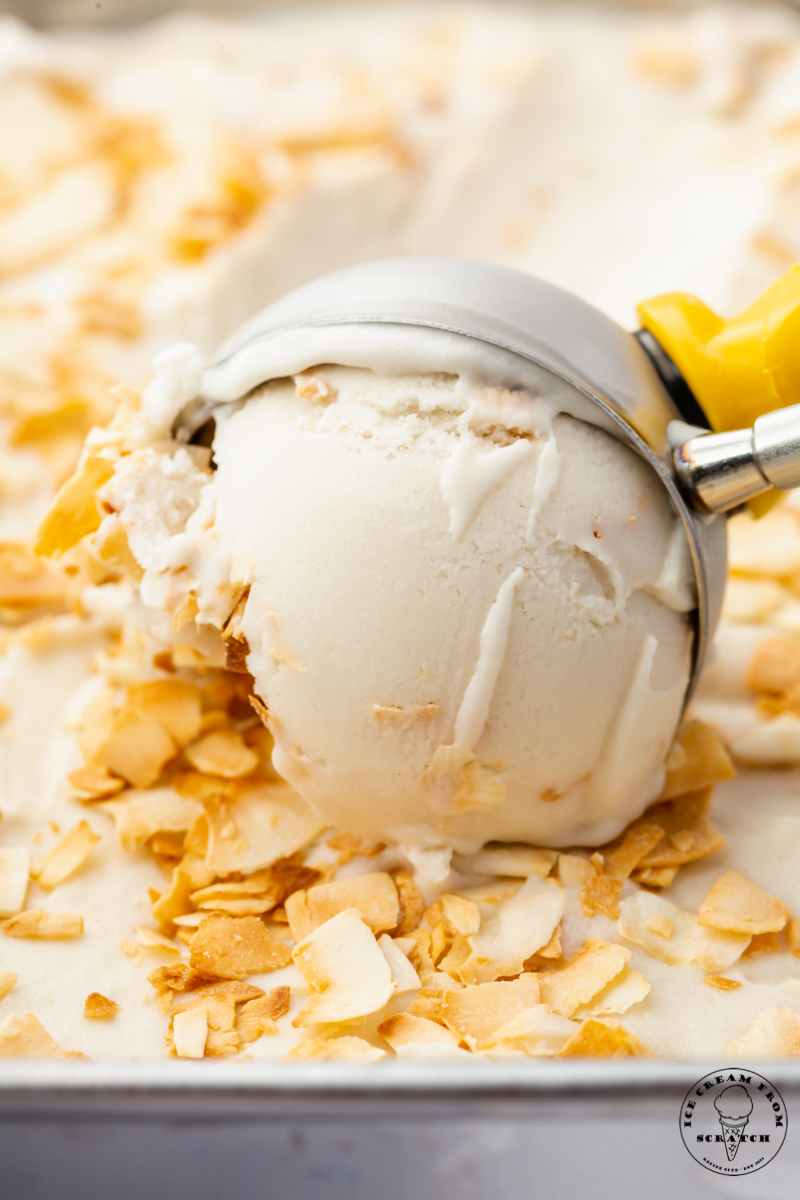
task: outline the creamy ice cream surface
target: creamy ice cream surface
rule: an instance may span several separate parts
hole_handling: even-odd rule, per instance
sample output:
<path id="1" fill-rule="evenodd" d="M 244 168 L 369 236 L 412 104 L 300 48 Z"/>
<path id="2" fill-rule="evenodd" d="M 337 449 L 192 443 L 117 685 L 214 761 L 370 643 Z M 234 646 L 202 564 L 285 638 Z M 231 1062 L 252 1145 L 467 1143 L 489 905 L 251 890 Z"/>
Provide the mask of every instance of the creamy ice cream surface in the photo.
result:
<path id="1" fill-rule="evenodd" d="M 415 848 L 474 850 L 492 837 L 551 845 L 609 840 L 661 790 L 663 760 L 678 719 L 688 676 L 690 636 L 684 616 L 660 589 L 678 527 L 659 483 L 646 464 L 604 432 L 553 410 L 547 401 L 519 393 L 473 388 L 459 376 L 383 377 L 364 370 L 328 366 L 309 380 L 274 381 L 217 421 L 214 536 L 248 572 L 250 589 L 241 624 L 250 649 L 247 663 L 272 717 L 276 767 L 326 820 L 344 829 Z"/>

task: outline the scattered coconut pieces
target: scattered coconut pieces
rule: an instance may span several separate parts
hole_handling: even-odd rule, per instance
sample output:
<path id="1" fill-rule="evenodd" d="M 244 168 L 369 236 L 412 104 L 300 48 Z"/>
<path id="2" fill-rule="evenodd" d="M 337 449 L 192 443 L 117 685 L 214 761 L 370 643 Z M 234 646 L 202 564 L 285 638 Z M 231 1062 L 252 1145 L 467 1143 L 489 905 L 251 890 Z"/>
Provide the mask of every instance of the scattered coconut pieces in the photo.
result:
<path id="1" fill-rule="evenodd" d="M 695 961 L 707 972 L 715 974 L 728 968 L 740 957 L 749 944 L 749 934 L 725 932 L 701 926 L 694 914 L 682 910 L 656 894 L 641 891 L 622 900 L 619 927 L 622 937 L 641 946 L 652 956 L 672 965 L 682 965 Z M 653 928 L 652 921 L 653 916 L 667 918 L 672 926 L 672 935 L 667 937 Z"/>
<path id="2" fill-rule="evenodd" d="M 241 979 L 249 974 L 267 972 L 288 965 L 292 960 L 292 955 L 288 948 L 269 933 L 261 919 L 256 916 L 235 917 L 224 915 L 212 915 L 205 919 L 189 941 L 190 954 L 189 963 L 191 967 L 209 972 L 227 979 Z"/>
<path id="3" fill-rule="evenodd" d="M 180 1058 L 199 1059 L 204 1057 L 208 1031 L 208 1019 L 206 1010 L 201 1007 L 177 1013 L 173 1016 L 172 1025 L 172 1036 L 176 1056 Z"/>
<path id="4" fill-rule="evenodd" d="M 390 968 L 395 991 L 396 994 L 419 990 L 421 982 L 415 968 L 401 948 L 388 934 L 384 933 L 376 940 Z"/>
<path id="5" fill-rule="evenodd" d="M 706 975 L 703 980 L 705 984 L 718 990 L 726 991 L 735 990 L 742 986 L 741 981 L 718 975 Z"/>
<path id="6" fill-rule="evenodd" d="M 350 1060 L 366 1062 L 374 1062 L 386 1057 L 385 1052 L 364 1039 L 354 1036 L 327 1037 L 319 1036 L 298 1042 L 285 1056 L 285 1060 Z"/>
<path id="7" fill-rule="evenodd" d="M 175 679 L 161 679 L 130 685 L 127 690 L 127 703 L 136 709 L 152 717 L 172 738 L 180 746 L 184 746 L 196 738 L 200 730 L 202 715 L 202 694 L 199 688 L 192 684 Z"/>
<path id="8" fill-rule="evenodd" d="M 92 992 L 87 996 L 84 1006 L 84 1017 L 90 1019 L 108 1019 L 114 1017 L 119 1007 L 117 1003 L 98 992 Z"/>
<path id="9" fill-rule="evenodd" d="M 68 780 L 72 789 L 73 798 L 86 803 L 109 798 L 122 790 L 126 785 L 125 780 L 110 773 L 106 768 L 88 764 L 69 773 Z"/>
<path id="10" fill-rule="evenodd" d="M 189 1012 L 202 1012 L 206 1019 L 207 1035 L 204 1042 L 205 1054 L 212 1056 L 228 1056 L 240 1050 L 240 1040 L 236 1027 L 236 1006 L 265 996 L 262 989 L 238 980 L 227 979 L 192 990 L 173 1010 L 167 1042 L 169 1051 L 177 1051 L 175 1040 L 175 1022 L 178 1017 Z M 179 1029 L 182 1039 L 185 1035 L 189 1046 L 196 1051 L 200 1038 L 200 1018 L 195 1018 L 196 1024 L 179 1022 Z"/>
<path id="11" fill-rule="evenodd" d="M 20 912 L 24 906 L 30 875 L 30 857 L 28 848 L 5 846 L 0 848 L 0 917 L 10 917 Z"/>
<path id="12" fill-rule="evenodd" d="M 539 979 L 535 973 L 523 973 L 516 979 L 468 986 L 461 990 L 448 992 L 444 998 L 441 1007 L 441 1018 L 452 1031 L 473 1050 L 482 1048 L 496 1031 L 521 1012 L 537 1007 L 540 1003 Z"/>
<path id="13" fill-rule="evenodd" d="M 562 1016 L 571 1017 L 582 1005 L 586 1005 L 614 979 L 620 974 L 630 958 L 630 951 L 618 944 L 593 940 L 586 942 L 584 946 L 572 960 L 560 969 L 539 974 L 540 999 L 554 1012 Z"/>
<path id="14" fill-rule="evenodd" d="M 2 1000 L 11 990 L 17 982 L 19 978 L 17 974 L 11 971 L 6 971 L 2 970 L 0 973 L 0 1000 Z"/>
<path id="15" fill-rule="evenodd" d="M 42 887 L 53 888 L 70 876 L 83 864 L 94 846 L 101 840 L 101 836 L 96 834 L 86 820 L 82 820 L 73 827 L 44 857 L 31 872 L 32 876 Z"/>
<path id="16" fill-rule="evenodd" d="M 65 1057 L 64 1053 L 37 1018 L 30 1014 L 20 1015 L 12 1014 L 0 1023 L 0 1057 L 35 1057 L 50 1058 Z"/>
<path id="17" fill-rule="evenodd" d="M 310 808 L 287 783 L 253 783 L 236 793 L 235 797 L 210 796 L 204 802 L 208 826 L 208 844 L 205 856 L 207 864 L 216 874 L 224 876 L 235 872 L 248 873 L 271 865 L 280 859 L 288 859 L 324 831 L 325 825 L 312 813 Z"/>
<path id="18" fill-rule="evenodd" d="M 278 1034 L 276 1020 L 289 1011 L 290 991 L 289 986 L 280 986 L 273 989 L 265 996 L 248 1001 L 242 1006 L 237 1018 L 236 1031 L 242 1044 L 250 1044 L 265 1034 L 270 1036 Z"/>
<path id="19" fill-rule="evenodd" d="M 564 913 L 565 902 L 563 889 L 556 884 L 533 875 L 525 882 L 512 897 L 498 904 L 493 912 L 483 919 L 480 931 L 467 939 L 471 953 L 460 968 L 460 978 L 466 984 L 479 984 L 493 981 L 502 976 L 515 976 L 521 973 L 526 960 L 549 943 Z"/>
<path id="20" fill-rule="evenodd" d="M 395 931 L 396 936 L 402 936 L 414 930 L 418 927 L 426 907 L 424 897 L 414 881 L 412 872 L 400 869 L 393 872 L 392 877 L 397 889 L 401 916 Z"/>
<path id="21" fill-rule="evenodd" d="M 164 787 L 143 791 L 130 789 L 120 798 L 101 802 L 96 806 L 114 819 L 118 836 L 122 847 L 127 850 L 135 850 L 143 845 L 156 834 L 164 832 L 183 833 L 189 830 L 203 810 L 199 802 L 178 795 L 172 788 Z"/>
<path id="22" fill-rule="evenodd" d="M 364 921 L 375 934 L 393 929 L 398 925 L 399 905 L 397 888 L 391 876 L 384 872 L 375 872 L 317 885 L 307 890 L 296 891 L 286 899 L 285 909 L 293 939 L 300 941 L 337 914 L 349 909 L 357 909 Z"/>
<path id="23" fill-rule="evenodd" d="M 81 729 L 78 734 L 78 743 L 87 761 L 96 766 L 105 768 L 124 779 L 135 787 L 147 788 L 157 780 L 164 766 L 177 752 L 176 744 L 163 726 L 150 714 L 128 703 L 114 709 L 111 696 L 102 696 L 89 705 L 83 716 Z"/>
<path id="24" fill-rule="evenodd" d="M 491 1054 L 514 1054 L 535 1057 L 551 1057 L 559 1052 L 569 1041 L 579 1028 L 575 1022 L 551 1012 L 547 1006 L 541 1004 L 518 1013 L 493 1033 L 483 1045 L 483 1049 Z"/>
<path id="25" fill-rule="evenodd" d="M 394 990 L 392 971 L 372 932 L 357 909 L 351 908 L 337 914 L 297 944 L 292 953 L 292 958 L 313 991 L 308 1003 L 292 1023 L 295 1027 L 302 1028 L 315 1024 L 348 1021 L 380 1010 L 387 1002 Z"/>
<path id="26" fill-rule="evenodd" d="M 789 1008 L 763 1010 L 744 1034 L 729 1045 L 726 1052 L 734 1057 L 746 1058 L 757 1061 L 763 1057 L 800 1055 L 800 1014 Z"/>
<path id="27" fill-rule="evenodd" d="M 609 1057 L 613 1058 L 649 1056 L 649 1052 L 636 1037 L 621 1026 L 609 1024 L 590 1018 L 582 1023 L 580 1027 L 557 1053 L 555 1057 Z"/>
<path id="28" fill-rule="evenodd" d="M 29 910 L 18 914 L 2 922 L 2 929 L 6 936 L 21 938 L 67 939 L 82 935 L 84 931 L 83 917 L 69 912 L 48 912 L 44 910 Z"/>
<path id="29" fill-rule="evenodd" d="M 535 848 L 525 844 L 491 842 L 486 844 L 478 853 L 467 856 L 454 854 L 452 862 L 454 868 L 462 874 L 521 877 L 526 878 L 532 875 L 547 877 L 558 859 L 558 853 L 552 850 Z"/>
<path id="30" fill-rule="evenodd" d="M 326 846 L 337 851 L 337 862 L 339 866 L 345 865 L 355 857 L 361 856 L 368 857 L 373 857 L 380 853 L 386 848 L 384 843 L 380 842 L 374 843 L 368 843 L 358 836 L 351 833 L 338 833 L 326 839 Z"/>
<path id="31" fill-rule="evenodd" d="M 246 745 L 241 735 L 230 729 L 222 729 L 212 732 L 187 747 L 185 754 L 191 765 L 204 774 L 215 775 L 227 779 L 239 778 L 254 771 L 259 762 L 258 755 Z"/>
<path id="32" fill-rule="evenodd" d="M 402 1013 L 388 1018 L 378 1025 L 377 1031 L 395 1051 L 401 1046 L 412 1044 L 440 1044 L 458 1046 L 460 1038 L 449 1029 L 426 1018 Z"/>
<path id="33" fill-rule="evenodd" d="M 731 778 L 736 774 L 733 762 L 718 732 L 708 724 L 696 718 L 684 719 L 679 728 L 666 761 L 666 778 L 660 799 L 665 800 L 696 791 Z"/>
<path id="34" fill-rule="evenodd" d="M 700 925 L 714 929 L 753 935 L 781 931 L 789 921 L 790 911 L 787 905 L 752 882 L 735 870 L 728 870 L 718 878 L 706 896 L 699 910 L 697 920 Z"/>

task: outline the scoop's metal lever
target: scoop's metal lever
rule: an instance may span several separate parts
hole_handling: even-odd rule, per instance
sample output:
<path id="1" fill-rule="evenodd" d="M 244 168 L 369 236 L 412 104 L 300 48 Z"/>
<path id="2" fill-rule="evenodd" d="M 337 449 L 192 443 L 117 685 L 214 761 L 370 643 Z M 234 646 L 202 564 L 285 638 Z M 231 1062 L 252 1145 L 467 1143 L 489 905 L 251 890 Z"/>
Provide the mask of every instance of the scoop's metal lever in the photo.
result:
<path id="1" fill-rule="evenodd" d="M 768 413 L 758 418 L 752 428 L 719 433 L 700 432 L 677 446 L 673 453 L 674 466 L 680 487 L 690 504 L 700 512 L 723 513 L 772 488 L 786 490 L 800 486 L 800 403 Z"/>

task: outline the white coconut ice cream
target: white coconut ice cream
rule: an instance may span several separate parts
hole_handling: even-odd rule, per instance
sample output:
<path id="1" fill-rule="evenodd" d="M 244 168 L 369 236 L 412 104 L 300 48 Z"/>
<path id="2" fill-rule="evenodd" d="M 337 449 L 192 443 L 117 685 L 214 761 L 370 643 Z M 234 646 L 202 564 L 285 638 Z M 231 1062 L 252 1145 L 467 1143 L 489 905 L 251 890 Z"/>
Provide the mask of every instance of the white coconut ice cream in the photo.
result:
<path id="1" fill-rule="evenodd" d="M 262 385 L 241 402 L 216 409 L 215 474 L 187 528 L 159 558 L 198 579 L 199 619 L 220 624 L 220 588 L 250 585 L 241 623 L 257 693 L 269 710 L 277 769 L 326 820 L 341 829 L 404 846 L 432 872 L 452 848 L 468 853 L 491 839 L 520 840 L 546 845 L 599 844 L 614 836 L 660 792 L 665 757 L 680 715 L 690 670 L 691 634 L 686 614 L 693 606 L 688 553 L 665 490 L 649 466 L 609 433 L 567 414 L 552 395 L 485 385 L 473 372 L 393 375 L 356 367 L 326 366 Z M 127 526 L 135 554 L 141 541 L 136 509 L 118 477 L 105 492 Z M 136 470 L 136 455 L 123 459 L 117 475 Z"/>

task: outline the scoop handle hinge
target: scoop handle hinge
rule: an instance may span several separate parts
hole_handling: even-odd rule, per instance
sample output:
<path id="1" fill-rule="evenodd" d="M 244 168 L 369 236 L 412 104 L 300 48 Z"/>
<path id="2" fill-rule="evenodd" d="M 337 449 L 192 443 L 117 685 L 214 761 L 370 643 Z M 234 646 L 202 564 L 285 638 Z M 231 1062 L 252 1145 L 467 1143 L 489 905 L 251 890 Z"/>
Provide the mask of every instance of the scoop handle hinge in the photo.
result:
<path id="1" fill-rule="evenodd" d="M 793 405 L 766 414 L 758 418 L 752 428 L 719 433 L 699 433 L 677 445 L 673 452 L 673 461 L 678 481 L 689 503 L 700 512 L 723 513 L 770 489 L 787 490 L 800 486 L 800 405 Z"/>

